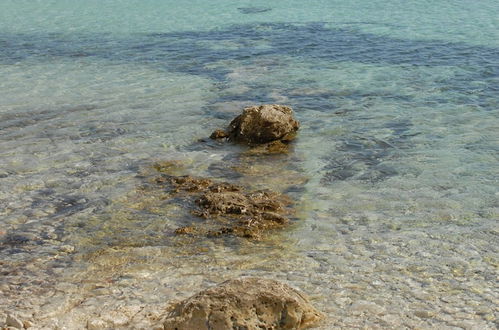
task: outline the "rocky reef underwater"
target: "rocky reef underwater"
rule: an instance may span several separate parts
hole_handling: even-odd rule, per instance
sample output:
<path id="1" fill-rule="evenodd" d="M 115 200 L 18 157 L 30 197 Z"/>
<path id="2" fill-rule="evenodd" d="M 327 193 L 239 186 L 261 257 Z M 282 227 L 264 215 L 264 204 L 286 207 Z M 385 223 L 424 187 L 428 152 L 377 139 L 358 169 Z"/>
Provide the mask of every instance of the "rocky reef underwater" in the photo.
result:
<path id="1" fill-rule="evenodd" d="M 227 281 L 215 287 L 199 293 L 177 304 L 163 322 L 165 329 L 300 329 L 311 327 L 325 317 L 312 306 L 306 296 L 283 283 L 262 278 L 241 278 Z M 203 221 L 177 228 L 174 233 L 180 235 L 216 237 L 224 235 L 231 235 L 256 240 L 261 239 L 270 230 L 281 228 L 289 224 L 290 220 L 288 216 L 293 214 L 291 198 L 282 193 L 266 190 L 249 190 L 229 182 L 216 182 L 210 178 L 198 178 L 187 175 L 177 176 L 168 174 L 168 163 L 159 163 L 154 167 L 164 174 L 155 179 L 157 184 L 164 185 L 172 198 L 180 197 L 185 200 L 192 214 L 203 219 Z M 287 153 L 289 145 L 299 128 L 299 122 L 293 118 L 293 111 L 290 107 L 279 105 L 262 105 L 248 107 L 230 123 L 226 130 L 216 130 L 209 138 L 216 140 L 223 140 L 247 145 L 253 153 Z"/>
<path id="2" fill-rule="evenodd" d="M 203 149 L 203 145 L 215 143 L 217 147 L 236 144 L 245 146 L 235 163 L 230 166 L 237 175 L 237 182 L 211 177 L 193 176 L 187 172 L 181 159 L 156 161 L 137 176 L 143 181 L 134 200 L 138 207 L 151 209 L 174 205 L 175 212 L 180 214 L 178 226 L 172 229 L 170 238 L 178 245 L 189 247 L 196 241 L 217 240 L 214 244 L 225 244 L 221 238 L 260 241 L 271 235 L 278 235 L 278 231 L 290 225 L 296 220 L 292 197 L 286 194 L 290 187 L 294 188 L 307 181 L 297 173 L 281 172 L 284 177 L 293 177 L 294 180 L 283 180 L 282 191 L 274 191 L 267 189 L 255 189 L 255 184 L 245 186 L 243 177 L 249 173 L 249 182 L 255 179 L 251 174 L 256 163 L 265 168 L 266 156 L 271 155 L 289 156 L 292 142 L 300 126 L 299 122 L 294 118 L 292 108 L 283 105 L 269 104 L 245 108 L 241 114 L 232 120 L 225 130 L 218 129 L 207 139 L 200 139 L 194 147 Z M 96 317 L 86 317 L 84 311 L 67 327 L 49 318 L 39 319 L 28 313 L 8 313 L 1 329 L 18 329 L 69 328 L 82 325 L 89 329 L 111 329 L 118 328 L 151 329 L 303 329 L 319 324 L 325 316 L 313 306 L 305 294 L 278 281 L 261 277 L 245 276 L 231 279 L 182 300 L 147 306 L 139 304 L 118 304 L 114 310 Z M 278 173 L 274 179 L 279 180 Z"/>

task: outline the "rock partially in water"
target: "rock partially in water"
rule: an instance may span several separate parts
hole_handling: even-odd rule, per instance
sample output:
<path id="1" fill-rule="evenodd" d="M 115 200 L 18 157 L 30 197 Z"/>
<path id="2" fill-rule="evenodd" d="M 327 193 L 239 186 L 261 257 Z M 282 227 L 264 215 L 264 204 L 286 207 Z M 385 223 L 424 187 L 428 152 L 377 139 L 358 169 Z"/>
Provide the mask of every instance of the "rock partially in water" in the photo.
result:
<path id="1" fill-rule="evenodd" d="M 285 284 L 272 280 L 257 278 L 243 278 L 224 282 L 219 285 L 201 292 L 175 305 L 164 321 L 164 329 L 211 329 L 215 330 L 232 329 L 302 329 L 315 325 L 323 318 L 323 314 L 313 307 L 306 296 Z"/>
<path id="2" fill-rule="evenodd" d="M 233 141 L 251 144 L 258 144 L 267 143 L 278 140 L 283 141 L 289 141 L 294 138 L 299 127 L 299 122 L 293 116 L 293 110 L 287 106 L 272 104 L 254 106 L 245 108 L 242 114 L 233 119 L 229 126 L 228 131 L 224 132 L 220 130 L 215 131 L 211 136 L 213 139 L 227 137 Z"/>
<path id="3" fill-rule="evenodd" d="M 228 138 L 229 136 L 226 132 L 220 129 L 218 129 L 214 131 L 210 136 L 211 139 L 217 139 Z"/>
<path id="4" fill-rule="evenodd" d="M 178 193 L 179 191 L 196 192 L 203 191 L 207 189 L 213 185 L 213 181 L 209 179 L 205 178 L 198 178 L 186 175 L 187 176 L 176 176 L 170 177 L 170 182 L 174 188 L 174 192 Z"/>
<path id="5" fill-rule="evenodd" d="M 156 179 L 157 183 L 169 185 L 173 196 L 183 194 L 192 206 L 192 213 L 205 219 L 201 224 L 184 226 L 176 229 L 175 234 L 218 236 L 223 235 L 232 235 L 255 239 L 260 239 L 265 231 L 286 225 L 290 220 L 286 217 L 291 211 L 288 207 L 292 201 L 286 196 L 270 191 L 263 190 L 253 191 L 246 191 L 243 187 L 224 182 L 218 183 L 206 178 L 198 178 L 190 176 L 168 176 L 164 175 Z"/>

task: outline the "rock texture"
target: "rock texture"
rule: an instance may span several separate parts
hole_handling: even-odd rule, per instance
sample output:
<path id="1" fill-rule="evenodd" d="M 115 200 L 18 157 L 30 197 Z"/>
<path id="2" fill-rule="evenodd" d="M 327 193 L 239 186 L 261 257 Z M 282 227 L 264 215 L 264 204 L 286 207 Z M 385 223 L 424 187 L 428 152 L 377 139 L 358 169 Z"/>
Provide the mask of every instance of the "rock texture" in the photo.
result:
<path id="1" fill-rule="evenodd" d="M 210 136 L 211 139 L 217 139 L 228 138 L 229 136 L 225 131 L 218 129 L 214 131 Z"/>
<path id="2" fill-rule="evenodd" d="M 287 196 L 266 190 L 246 191 L 243 187 L 224 182 L 218 183 L 206 178 L 198 178 L 190 176 L 172 176 L 164 175 L 157 178 L 155 182 L 168 185 L 173 196 L 181 196 L 193 206 L 192 213 L 207 220 L 195 226 L 191 225 L 178 228 L 174 233 L 179 234 L 216 236 L 225 235 L 232 235 L 254 239 L 260 239 L 265 231 L 286 225 L 290 220 L 285 216 L 292 211 L 287 207 L 292 202 Z"/>
<path id="3" fill-rule="evenodd" d="M 303 329 L 312 326 L 322 319 L 323 315 L 312 306 L 304 295 L 285 284 L 272 280 L 257 278 L 243 278 L 227 281 L 217 286 L 203 291 L 175 305 L 164 321 L 164 328 L 168 330 L 194 329 L 198 330 L 253 329 Z"/>
<path id="4" fill-rule="evenodd" d="M 227 137 L 232 140 L 252 144 L 259 144 L 266 143 L 278 140 L 284 141 L 288 141 L 294 138 L 295 134 L 299 127 L 299 122 L 293 116 L 293 110 L 287 106 L 273 104 L 271 105 L 265 105 L 248 107 L 244 109 L 242 114 L 233 119 L 229 126 L 228 132 L 226 133 L 220 130 L 215 131 L 211 137 L 215 139 Z"/>

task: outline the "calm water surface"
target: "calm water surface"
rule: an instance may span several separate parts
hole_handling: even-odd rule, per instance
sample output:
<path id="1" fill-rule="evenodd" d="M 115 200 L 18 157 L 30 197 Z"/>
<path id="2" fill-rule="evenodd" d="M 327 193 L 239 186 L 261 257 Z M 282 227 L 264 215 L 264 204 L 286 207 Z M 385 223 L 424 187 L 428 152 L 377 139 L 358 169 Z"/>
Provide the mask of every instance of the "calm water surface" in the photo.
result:
<path id="1" fill-rule="evenodd" d="M 495 329 L 498 325 L 499 209 L 499 2 L 491 0 L 385 1 L 226 1 L 142 1 L 1 0 L 0 8 L 0 320 L 10 313 L 49 328 L 84 328 L 87 320 L 120 310 L 127 322 L 106 321 L 109 327 L 139 327 L 130 316 L 188 296 L 201 289 L 239 275 L 254 275 L 282 280 L 310 295 L 315 305 L 329 316 L 322 328 L 384 328 Z M 292 226 L 257 243 L 233 238 L 201 239 L 175 237 L 174 228 L 197 221 L 177 202 L 164 201 L 164 192 L 150 183 L 155 161 L 177 161 L 177 172 L 232 181 L 255 189 L 268 188 L 288 193 L 294 199 L 297 212 Z M 303 126 L 289 156 L 250 156 L 243 147 L 197 141 L 229 122 L 246 105 L 276 103 L 291 105 Z"/>

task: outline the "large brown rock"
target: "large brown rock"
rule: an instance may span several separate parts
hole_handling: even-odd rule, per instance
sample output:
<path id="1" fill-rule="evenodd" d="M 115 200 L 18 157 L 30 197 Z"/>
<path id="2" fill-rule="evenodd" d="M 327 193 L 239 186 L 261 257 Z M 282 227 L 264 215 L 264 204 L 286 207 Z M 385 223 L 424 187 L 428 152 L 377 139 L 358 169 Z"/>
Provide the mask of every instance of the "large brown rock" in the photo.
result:
<path id="1" fill-rule="evenodd" d="M 233 119 L 229 126 L 227 134 L 230 139 L 240 142 L 255 144 L 267 143 L 278 140 L 289 140 L 293 138 L 300 125 L 298 121 L 293 116 L 293 110 L 287 106 L 271 104 L 273 105 L 265 105 L 248 107 L 244 109 L 242 114 Z M 212 138 L 224 135 L 214 134 Z"/>
<path id="2" fill-rule="evenodd" d="M 177 304 L 164 321 L 164 329 L 169 330 L 193 330 L 260 329 L 303 329 L 314 325 L 323 318 L 323 314 L 315 309 L 303 294 L 285 284 L 272 280 L 257 278 L 243 278 L 228 281 L 203 291 Z"/>

